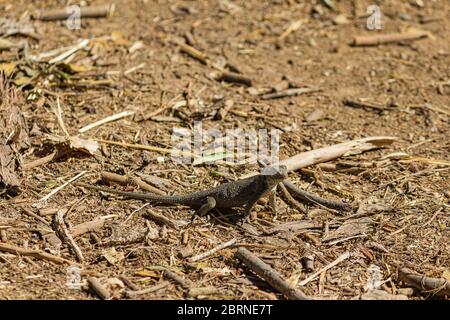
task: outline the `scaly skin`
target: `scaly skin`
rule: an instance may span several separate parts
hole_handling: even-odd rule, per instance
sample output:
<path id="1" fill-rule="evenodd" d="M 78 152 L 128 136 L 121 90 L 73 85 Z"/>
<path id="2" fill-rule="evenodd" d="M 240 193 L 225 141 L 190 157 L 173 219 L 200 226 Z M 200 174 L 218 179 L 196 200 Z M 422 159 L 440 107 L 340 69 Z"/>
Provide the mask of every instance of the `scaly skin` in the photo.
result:
<path id="1" fill-rule="evenodd" d="M 116 194 L 127 198 L 136 199 L 160 203 L 177 204 L 187 205 L 193 207 L 201 207 L 205 206 L 203 214 L 215 207 L 221 208 L 244 207 L 248 215 L 252 207 L 259 199 L 269 193 L 282 181 L 287 177 L 287 170 L 285 166 L 281 166 L 272 174 L 260 174 L 248 178 L 226 183 L 210 189 L 183 195 L 164 196 L 146 193 L 124 192 L 106 188 L 93 186 L 80 183 L 76 185 L 89 189 Z"/>

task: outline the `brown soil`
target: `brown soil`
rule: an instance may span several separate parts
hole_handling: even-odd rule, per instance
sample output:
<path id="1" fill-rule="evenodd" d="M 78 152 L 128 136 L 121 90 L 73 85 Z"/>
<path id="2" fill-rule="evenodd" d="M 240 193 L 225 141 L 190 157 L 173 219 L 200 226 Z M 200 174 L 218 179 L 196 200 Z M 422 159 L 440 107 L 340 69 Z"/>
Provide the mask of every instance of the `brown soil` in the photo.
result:
<path id="1" fill-rule="evenodd" d="M 26 170 L 17 166 L 18 186 L 4 189 L 0 203 L 1 243 L 43 251 L 75 262 L 77 257 L 65 241 L 58 250 L 43 234 L 53 228 L 51 209 L 69 209 L 64 218 L 69 228 L 102 216 L 112 215 L 101 229 L 74 238 L 85 259 L 81 268 L 82 286 L 80 290 L 68 288 L 69 266 L 14 253 L 0 252 L 0 299 L 97 299 L 96 295 L 87 289 L 86 278 L 96 276 L 114 298 L 127 298 L 126 291 L 131 290 L 124 277 L 138 289 L 148 288 L 168 279 L 169 285 L 157 291 L 132 297 L 138 299 L 284 299 L 283 295 L 272 289 L 233 257 L 236 247 L 227 248 L 199 262 L 189 262 L 182 252 L 202 253 L 233 238 L 271 266 L 294 285 L 311 275 L 301 265 L 307 244 L 314 257 L 314 271 L 319 270 L 348 250 L 350 257 L 309 282 L 302 289 L 308 296 L 329 299 L 353 299 L 367 292 L 368 269 L 378 266 L 381 271 L 381 289 L 391 294 L 405 294 L 407 285 L 398 278 L 397 266 L 405 266 L 424 276 L 449 279 L 449 189 L 450 41 L 450 3 L 444 1 L 381 1 L 382 27 L 381 31 L 367 31 L 364 13 L 371 1 L 333 1 L 335 10 L 328 8 L 323 1 L 115 1 L 116 11 L 113 18 L 83 19 L 80 31 L 67 29 L 65 22 L 28 21 L 41 40 L 17 35 L 6 38 L 12 41 L 26 40 L 29 44 L 28 55 L 34 55 L 73 44 L 82 39 L 98 39 L 85 50 L 77 52 L 70 63 L 86 68 L 62 80 L 60 69 L 41 63 L 29 63 L 27 67 L 40 73 L 15 98 L 26 121 L 29 142 L 10 154 L 23 165 L 62 149 L 64 135 L 53 112 L 59 95 L 65 124 L 70 135 L 76 135 L 81 127 L 125 110 L 136 110 L 136 114 L 95 128 L 81 135 L 85 138 L 111 140 L 170 149 L 173 127 L 192 128 L 194 120 L 202 120 L 203 128 L 282 129 L 280 150 L 282 159 L 306 151 L 349 140 L 371 136 L 396 136 L 399 140 L 387 148 L 337 159 L 330 163 L 353 162 L 353 170 L 327 171 L 317 165 L 289 175 L 295 184 L 328 199 L 351 202 L 367 209 L 371 204 L 384 205 L 385 211 L 369 211 L 361 216 L 371 225 L 355 237 L 336 236 L 339 241 L 326 241 L 354 212 L 339 212 L 308 204 L 306 216 L 278 197 L 276 214 L 266 205 L 257 205 L 257 218 L 251 227 L 259 233 L 276 224 L 302 219 L 318 222 L 323 227 L 293 232 L 254 236 L 247 231 L 214 215 L 190 220 L 193 210 L 187 207 L 150 205 L 134 213 L 143 203 L 89 191 L 69 184 L 49 199 L 45 208 L 35 208 L 38 200 L 82 171 L 87 171 L 78 181 L 99 185 L 100 172 L 152 175 L 170 180 L 170 184 L 157 187 L 170 194 L 197 191 L 231 180 L 256 169 L 256 165 L 179 165 L 162 153 L 103 144 L 95 157 L 76 149 L 50 162 Z M 182 52 L 172 39 L 184 37 L 188 32 L 194 39 L 193 46 L 208 56 L 213 63 L 224 59 L 252 80 L 252 87 L 217 81 L 211 77 L 214 66 L 203 64 Z M 413 27 L 429 32 L 431 36 L 418 40 L 368 47 L 349 46 L 353 36 L 400 32 Z M 16 21 L 40 9 L 60 8 L 64 1 L 7 1 L 0 4 L 3 17 Z M 291 86 L 318 87 L 320 91 L 265 101 L 254 92 L 268 90 L 286 78 Z M 163 265 L 190 282 L 190 289 L 184 289 L 157 270 L 151 269 Z M 346 99 L 365 99 L 382 109 L 354 108 L 342 103 Z M 233 100 L 233 108 L 222 121 L 213 116 L 225 98 Z M 175 228 L 144 218 L 147 211 L 163 215 L 179 226 Z M 280 43 L 278 38 L 291 24 L 302 18 L 304 23 Z M 0 51 L 2 63 L 17 61 L 20 51 Z M 436 298 L 432 292 L 414 291 L 410 299 Z M 402 151 L 414 157 L 408 161 L 384 156 Z M 191 289 L 209 287 L 208 294 L 195 295 Z M 333 22 L 338 14 L 345 14 L 349 23 Z M 143 41 L 143 47 L 133 52 L 128 49 L 137 41 Z M 138 121 L 163 107 L 167 108 L 151 119 Z M 173 109 L 174 102 L 187 100 L 187 106 Z M 138 188 L 131 184 L 127 187 L 111 187 L 130 190 Z M 2 131 L 2 139 L 10 134 L 10 128 Z M 24 207 L 42 219 L 23 212 Z M 104 4 L 100 1 L 87 1 L 89 5 Z M 369 167 L 357 168 L 367 162 Z"/>

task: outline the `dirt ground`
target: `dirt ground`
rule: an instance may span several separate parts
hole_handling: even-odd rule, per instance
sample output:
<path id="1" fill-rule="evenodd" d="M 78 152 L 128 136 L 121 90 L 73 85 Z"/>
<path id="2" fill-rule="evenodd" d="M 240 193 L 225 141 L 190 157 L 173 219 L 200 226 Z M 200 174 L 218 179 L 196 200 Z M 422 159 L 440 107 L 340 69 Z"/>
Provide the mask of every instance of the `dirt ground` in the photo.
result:
<path id="1" fill-rule="evenodd" d="M 422 276 L 450 280 L 449 240 L 450 160 L 449 122 L 450 110 L 450 3 L 446 1 L 291 1 L 150 1 L 116 1 L 113 17 L 82 19 L 80 29 L 69 28 L 66 21 L 42 21 L 30 18 L 38 11 L 65 7 L 69 1 L 0 1 L 0 17 L 27 29 L 11 35 L 5 34 L 8 24 L 0 20 L 0 38 L 28 46 L 0 51 L 0 67 L 8 75 L 1 88 L 1 139 L 0 292 L 0 299 L 99 299 L 87 280 L 94 276 L 113 299 L 286 299 L 234 256 L 238 247 L 244 247 L 263 260 L 295 288 L 316 299 L 442 299 L 450 289 L 417 288 L 402 277 L 399 270 L 404 267 Z M 237 225 L 222 212 L 191 220 L 193 209 L 183 206 L 151 205 L 77 187 L 71 182 L 43 202 L 42 198 L 83 172 L 77 181 L 97 185 L 105 184 L 105 172 L 136 177 L 167 194 L 179 194 L 202 190 L 237 178 L 258 168 L 257 164 L 220 163 L 190 165 L 175 163 L 164 150 L 171 150 L 173 128 L 193 128 L 194 120 L 202 121 L 203 128 L 281 129 L 280 154 L 281 160 L 307 151 L 369 136 L 392 136 L 398 140 L 384 148 L 339 158 L 289 173 L 290 180 L 296 185 L 326 199 L 351 203 L 355 209 L 343 212 L 312 203 L 303 203 L 305 213 L 287 201 L 278 188 L 275 211 L 266 203 L 257 204 L 251 224 Z M 355 36 L 410 32 L 412 27 L 427 34 L 421 39 L 362 47 L 349 45 Z M 69 57 L 70 61 L 50 62 L 55 56 L 32 59 L 43 53 L 77 44 L 81 39 L 90 39 L 89 44 Z M 366 8 L 374 2 L 381 8 L 381 30 L 366 30 Z M 222 67 L 251 79 L 251 85 L 216 80 L 214 73 Z M 80 134 L 77 129 L 129 109 L 135 114 L 99 126 Z M 276 99 L 264 99 L 264 93 L 283 91 L 287 88 L 314 88 L 310 92 Z M 311 227 L 274 233 L 267 230 L 291 221 L 310 221 Z M 58 233 L 58 216 L 85 259 L 77 267 L 77 255 L 67 238 Z M 234 238 L 237 243 L 194 263 L 191 258 Z M 207 59 L 206 64 L 182 51 L 179 41 L 186 41 Z M 99 149 L 93 141 L 99 139 L 162 148 L 150 151 L 98 141 Z M 76 225 L 104 219 L 82 234 L 74 234 Z M 142 192 L 131 180 L 126 187 L 109 182 L 111 188 Z M 67 135 L 56 119 L 58 98 Z M 234 102 L 223 118 L 215 116 L 228 105 L 225 101 Z M 83 1 L 89 7 L 111 3 L 104 1 Z M 347 100 L 363 102 L 364 107 L 350 106 Z M 301 286 L 302 281 L 318 271 L 318 275 Z M 312 271 L 304 266 L 312 258 Z M 340 262 L 322 270 L 343 255 Z M 173 279 L 172 272 L 185 280 Z M 154 288 L 145 294 L 138 290 Z"/>

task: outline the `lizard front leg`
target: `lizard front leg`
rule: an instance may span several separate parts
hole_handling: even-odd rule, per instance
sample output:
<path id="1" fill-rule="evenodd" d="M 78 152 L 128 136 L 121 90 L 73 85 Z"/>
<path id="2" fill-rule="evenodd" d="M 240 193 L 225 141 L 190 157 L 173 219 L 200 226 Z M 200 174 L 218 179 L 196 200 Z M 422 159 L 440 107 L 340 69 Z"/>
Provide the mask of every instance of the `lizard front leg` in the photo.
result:
<path id="1" fill-rule="evenodd" d="M 249 199 L 251 200 L 245 205 L 244 210 L 244 217 L 243 222 L 247 222 L 249 223 L 251 219 L 251 211 L 252 209 L 259 199 L 259 197 L 254 197 L 253 199 Z"/>
<path id="2" fill-rule="evenodd" d="M 274 190 L 270 193 L 269 197 L 269 201 L 268 201 L 270 209 L 271 209 L 272 213 L 274 213 L 275 217 L 277 216 L 277 212 L 276 195 L 276 191 Z"/>
<path id="3" fill-rule="evenodd" d="M 244 221 L 246 222 L 250 222 L 251 215 L 251 211 L 254 206 L 258 201 L 262 197 L 266 194 L 258 194 L 249 200 L 247 204 L 245 205 L 244 210 Z M 270 193 L 271 199 L 269 199 L 271 203 L 270 203 L 273 209 L 276 213 L 275 200 L 275 192 L 273 191 Z"/>
<path id="4" fill-rule="evenodd" d="M 206 203 L 201 206 L 194 214 L 192 217 L 193 220 L 195 216 L 203 216 L 209 212 L 211 210 L 215 208 L 216 204 L 216 200 L 212 197 L 207 197 L 206 202 Z"/>

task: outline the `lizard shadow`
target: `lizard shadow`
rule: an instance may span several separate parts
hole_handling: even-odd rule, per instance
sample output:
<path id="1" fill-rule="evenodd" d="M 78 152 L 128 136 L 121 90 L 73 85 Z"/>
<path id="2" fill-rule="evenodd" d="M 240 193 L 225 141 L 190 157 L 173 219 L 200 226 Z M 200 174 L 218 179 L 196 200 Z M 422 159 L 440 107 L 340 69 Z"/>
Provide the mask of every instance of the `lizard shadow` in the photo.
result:
<path id="1" fill-rule="evenodd" d="M 245 221 L 246 217 L 243 210 L 239 208 L 215 208 L 207 213 L 202 217 L 210 216 L 210 223 L 214 225 L 228 225 L 226 224 L 237 225 Z M 200 216 L 194 214 L 193 218 Z"/>
<path id="2" fill-rule="evenodd" d="M 209 222 L 213 225 L 219 225 L 234 228 L 232 229 L 243 231 L 248 235 L 257 236 L 261 235 L 259 228 L 253 225 L 249 219 L 250 218 L 242 208 L 216 208 L 207 213 L 210 217 Z"/>

